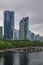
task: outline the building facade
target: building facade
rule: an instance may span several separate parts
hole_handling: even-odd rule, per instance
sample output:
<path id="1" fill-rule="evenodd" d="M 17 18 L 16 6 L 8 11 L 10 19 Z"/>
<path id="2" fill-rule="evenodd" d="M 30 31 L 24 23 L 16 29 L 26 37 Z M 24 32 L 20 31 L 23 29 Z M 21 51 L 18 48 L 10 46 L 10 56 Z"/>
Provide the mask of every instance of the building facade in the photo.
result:
<path id="1" fill-rule="evenodd" d="M 14 12 L 12 11 L 4 11 L 4 39 L 9 40 L 13 40 L 13 36 L 14 28 Z"/>
<path id="2" fill-rule="evenodd" d="M 3 38 L 2 27 L 0 25 L 0 39 L 2 39 Z"/>
<path id="3" fill-rule="evenodd" d="M 43 36 L 41 37 L 42 39 L 42 43 L 43 41 Z"/>
<path id="4" fill-rule="evenodd" d="M 35 35 L 32 31 L 31 33 L 31 41 L 34 41 L 35 39 Z"/>
<path id="5" fill-rule="evenodd" d="M 40 40 L 40 35 L 38 33 L 35 37 L 35 40 L 38 41 Z"/>
<path id="6" fill-rule="evenodd" d="M 19 30 L 14 29 L 14 40 L 19 40 Z"/>
<path id="7" fill-rule="evenodd" d="M 28 36 L 27 33 L 28 35 L 29 25 L 29 18 L 28 17 L 24 17 L 20 22 L 20 40 L 27 40 Z"/>
<path id="8" fill-rule="evenodd" d="M 31 31 L 28 31 L 28 40 L 31 41 Z"/>
<path id="9" fill-rule="evenodd" d="M 19 30 L 16 30 L 16 35 L 18 41 L 19 39 Z"/>
<path id="10" fill-rule="evenodd" d="M 42 37 L 38 34 L 35 36 L 35 40 L 38 41 L 42 41 Z"/>

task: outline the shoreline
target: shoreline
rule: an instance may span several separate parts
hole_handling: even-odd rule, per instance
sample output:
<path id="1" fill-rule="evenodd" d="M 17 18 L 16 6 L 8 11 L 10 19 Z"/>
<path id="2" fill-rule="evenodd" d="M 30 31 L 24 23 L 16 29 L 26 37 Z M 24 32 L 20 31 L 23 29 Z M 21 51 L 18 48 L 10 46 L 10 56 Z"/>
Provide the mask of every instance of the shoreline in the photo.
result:
<path id="1" fill-rule="evenodd" d="M 9 49 L 10 48 L 6 49 L 1 50 L 0 48 L 0 57 L 5 55 L 5 54 L 9 52 L 20 53 L 26 53 L 30 52 L 28 53 L 39 52 L 43 52 L 43 47 L 23 47 L 21 48 L 11 48 Z"/>
<path id="2" fill-rule="evenodd" d="M 1 50 L 0 48 L 0 53 L 11 52 L 34 52 L 43 51 L 43 47 L 24 47 L 20 48 L 10 48 L 3 49 Z"/>

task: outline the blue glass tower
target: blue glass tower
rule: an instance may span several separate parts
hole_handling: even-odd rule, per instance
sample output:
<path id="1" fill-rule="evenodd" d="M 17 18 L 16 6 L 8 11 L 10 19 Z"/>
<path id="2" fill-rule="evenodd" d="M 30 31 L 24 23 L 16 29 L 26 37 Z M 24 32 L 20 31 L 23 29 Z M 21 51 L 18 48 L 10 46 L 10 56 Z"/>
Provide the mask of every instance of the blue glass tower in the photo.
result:
<path id="1" fill-rule="evenodd" d="M 4 11 L 4 39 L 7 40 L 13 40 L 13 36 L 14 24 L 14 12 L 12 11 Z"/>
<path id="2" fill-rule="evenodd" d="M 29 18 L 27 17 L 23 17 L 23 18 L 20 22 L 20 40 L 28 40 L 27 37 L 28 37 L 29 25 Z"/>

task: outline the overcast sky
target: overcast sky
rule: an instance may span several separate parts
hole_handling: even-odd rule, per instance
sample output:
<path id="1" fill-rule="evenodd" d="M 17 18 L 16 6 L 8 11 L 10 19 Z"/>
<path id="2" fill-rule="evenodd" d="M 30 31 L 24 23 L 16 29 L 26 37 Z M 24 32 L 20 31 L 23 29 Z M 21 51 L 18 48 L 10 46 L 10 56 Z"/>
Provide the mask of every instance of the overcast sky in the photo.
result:
<path id="1" fill-rule="evenodd" d="M 19 29 L 19 23 L 22 18 L 22 17 L 27 16 L 29 17 L 29 29 L 36 34 L 39 33 L 41 35 L 43 35 L 43 0 L 0 0 L 0 26 L 3 26 L 3 10 L 6 9 L 10 9 L 14 10 L 15 14 L 15 28 L 18 29 Z"/>

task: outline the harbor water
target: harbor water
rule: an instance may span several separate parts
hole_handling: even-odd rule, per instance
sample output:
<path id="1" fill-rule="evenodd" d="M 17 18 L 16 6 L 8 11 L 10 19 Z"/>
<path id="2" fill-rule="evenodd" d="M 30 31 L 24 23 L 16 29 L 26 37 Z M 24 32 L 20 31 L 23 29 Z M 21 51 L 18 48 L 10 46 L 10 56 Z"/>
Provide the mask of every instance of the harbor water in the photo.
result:
<path id="1" fill-rule="evenodd" d="M 31 52 L 25 53 L 19 53 L 15 52 L 17 53 L 11 52 L 6 52 L 3 57 L 2 55 L 0 58 L 0 65 L 43 65 L 43 52 L 35 52 L 29 53 Z"/>

